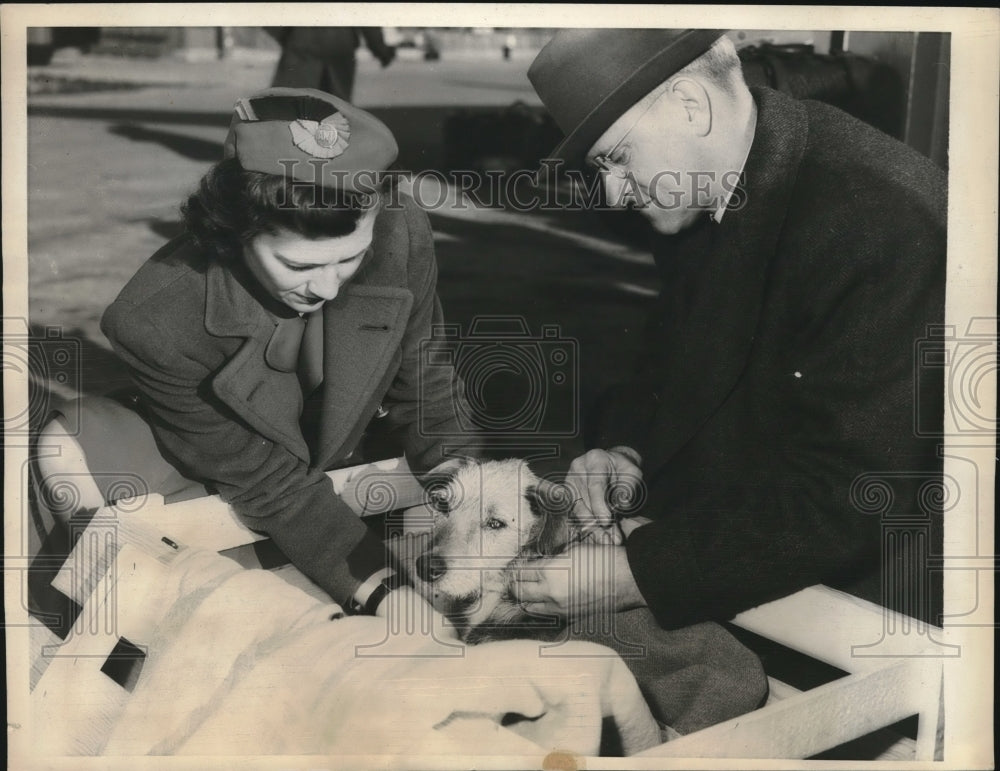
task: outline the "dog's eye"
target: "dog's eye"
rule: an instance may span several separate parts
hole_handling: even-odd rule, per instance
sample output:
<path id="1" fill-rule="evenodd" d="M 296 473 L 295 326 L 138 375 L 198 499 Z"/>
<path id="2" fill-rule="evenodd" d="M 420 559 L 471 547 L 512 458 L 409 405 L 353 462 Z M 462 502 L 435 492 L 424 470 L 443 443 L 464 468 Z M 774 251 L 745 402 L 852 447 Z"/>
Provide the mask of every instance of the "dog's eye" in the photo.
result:
<path id="1" fill-rule="evenodd" d="M 507 523 L 502 520 L 493 517 L 490 518 L 485 521 L 485 527 L 493 530 L 497 530 L 502 529 L 507 527 Z"/>

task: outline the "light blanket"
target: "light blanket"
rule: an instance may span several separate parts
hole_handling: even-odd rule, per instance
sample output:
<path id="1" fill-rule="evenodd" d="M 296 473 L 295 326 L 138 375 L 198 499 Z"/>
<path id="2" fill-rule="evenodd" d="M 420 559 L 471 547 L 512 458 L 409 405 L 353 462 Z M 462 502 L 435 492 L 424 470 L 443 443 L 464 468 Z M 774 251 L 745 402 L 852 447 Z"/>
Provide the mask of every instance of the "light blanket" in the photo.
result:
<path id="1" fill-rule="evenodd" d="M 411 630 L 392 633 L 387 620 L 368 617 L 337 618 L 339 605 L 319 600 L 264 570 L 246 570 L 210 551 L 190 549 L 176 559 L 148 600 L 164 611 L 150 638 L 141 676 L 100 749 L 104 755 L 450 755 L 457 754 L 544 756 L 551 749 L 596 756 L 606 718 L 613 720 L 627 754 L 661 743 L 660 731 L 625 664 L 611 650 L 591 643 L 576 642 L 558 647 L 558 655 L 542 655 L 540 643 L 529 641 L 498 642 L 468 647 Z"/>

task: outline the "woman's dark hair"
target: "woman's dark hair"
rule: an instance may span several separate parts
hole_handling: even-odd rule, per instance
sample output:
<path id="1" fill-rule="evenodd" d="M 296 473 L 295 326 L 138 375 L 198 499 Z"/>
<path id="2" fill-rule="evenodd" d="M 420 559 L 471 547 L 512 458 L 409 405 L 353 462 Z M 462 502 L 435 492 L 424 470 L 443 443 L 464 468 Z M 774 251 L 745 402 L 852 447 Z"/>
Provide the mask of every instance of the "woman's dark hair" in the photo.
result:
<path id="1" fill-rule="evenodd" d="M 362 216 L 378 200 L 375 196 L 328 188 L 287 179 L 281 176 L 245 170 L 236 158 L 221 161 L 210 169 L 201 180 L 198 190 L 180 208 L 187 228 L 202 248 L 223 261 L 237 259 L 241 254 L 244 243 L 263 233 L 273 233 L 281 227 L 311 238 L 338 237 L 352 233 Z"/>

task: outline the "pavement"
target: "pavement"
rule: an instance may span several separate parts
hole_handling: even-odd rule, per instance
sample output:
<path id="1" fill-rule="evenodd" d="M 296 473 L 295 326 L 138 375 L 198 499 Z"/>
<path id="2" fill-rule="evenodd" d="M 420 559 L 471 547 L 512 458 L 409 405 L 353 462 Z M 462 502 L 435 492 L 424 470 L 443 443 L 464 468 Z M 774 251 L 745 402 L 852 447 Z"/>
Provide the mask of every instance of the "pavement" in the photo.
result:
<path id="1" fill-rule="evenodd" d="M 178 207 L 219 154 L 234 99 L 268 85 L 275 63 L 274 55 L 242 54 L 223 61 L 190 62 L 171 59 L 126 59 L 59 53 L 51 65 L 29 69 L 28 134 L 28 195 L 29 305 L 31 328 L 36 334 L 53 325 L 80 345 L 79 375 L 68 385 L 51 382 L 46 387 L 56 395 L 105 392 L 128 383 L 127 375 L 98 328 L 101 313 L 140 265 L 180 228 Z M 418 175 L 417 191 L 432 192 L 417 200 L 429 207 L 440 269 L 439 291 L 447 318 L 468 333 L 477 317 L 502 317 L 526 329 L 525 344 L 535 345 L 545 327 L 573 351 L 572 387 L 562 397 L 573 402 L 553 409 L 545 420 L 574 423 L 556 442 L 561 456 L 580 450 L 579 418 L 598 392 L 618 378 L 636 356 L 635 332 L 655 291 L 656 280 L 649 256 L 621 244 L 588 212 L 515 211 L 503 206 L 459 206 L 455 189 Z M 435 63 L 404 55 L 385 70 L 369 58 L 360 58 L 354 102 L 378 114 L 398 136 L 401 167 L 416 172 L 442 168 L 445 154 L 443 131 L 448 116 L 462 110 L 483 110 L 515 103 L 538 104 L 525 74 L 533 52 L 519 51 L 507 62 L 497 54 L 446 56 Z M 485 387 L 502 415 L 533 392 L 516 372 Z"/>
<path id="2" fill-rule="evenodd" d="M 77 96 L 62 94 L 59 103 L 98 106 L 157 105 L 166 93 L 184 91 L 183 106 L 189 110 L 225 111 L 235 98 L 268 84 L 277 62 L 277 53 L 266 50 L 238 49 L 227 59 L 203 59 L 192 61 L 177 57 L 147 58 L 81 54 L 76 48 L 57 51 L 50 65 L 29 68 L 29 81 L 44 78 L 74 78 L 96 82 L 132 84 L 143 88 L 130 99 L 111 91 L 101 91 Z M 505 61 L 495 52 L 459 51 L 448 52 L 438 61 L 425 61 L 413 51 L 403 50 L 389 67 L 384 69 L 363 50 L 359 48 L 357 78 L 353 102 L 367 109 L 402 105 L 455 107 L 509 104 L 516 100 L 540 104 L 527 78 L 527 69 L 536 52 L 524 49 L 517 51 L 510 61 Z M 45 104 L 49 98 L 36 98 L 32 103 Z"/>

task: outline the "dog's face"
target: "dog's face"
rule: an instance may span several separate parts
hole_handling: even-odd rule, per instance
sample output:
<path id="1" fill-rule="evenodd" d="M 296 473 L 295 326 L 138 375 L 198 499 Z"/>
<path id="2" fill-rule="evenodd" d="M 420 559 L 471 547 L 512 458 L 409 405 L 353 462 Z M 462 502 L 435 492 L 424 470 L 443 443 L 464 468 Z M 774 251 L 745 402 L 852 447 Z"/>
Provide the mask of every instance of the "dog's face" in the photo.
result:
<path id="1" fill-rule="evenodd" d="M 479 462 L 457 461 L 436 469 L 427 487 L 430 508 L 432 512 L 431 547 L 416 559 L 411 571 L 416 588 L 441 611 L 461 621 L 463 627 L 472 628 L 489 618 L 499 604 L 510 599 L 511 565 L 520 558 L 554 553 L 567 541 L 566 517 L 552 506 L 540 490 L 540 481 L 521 460 Z"/>

